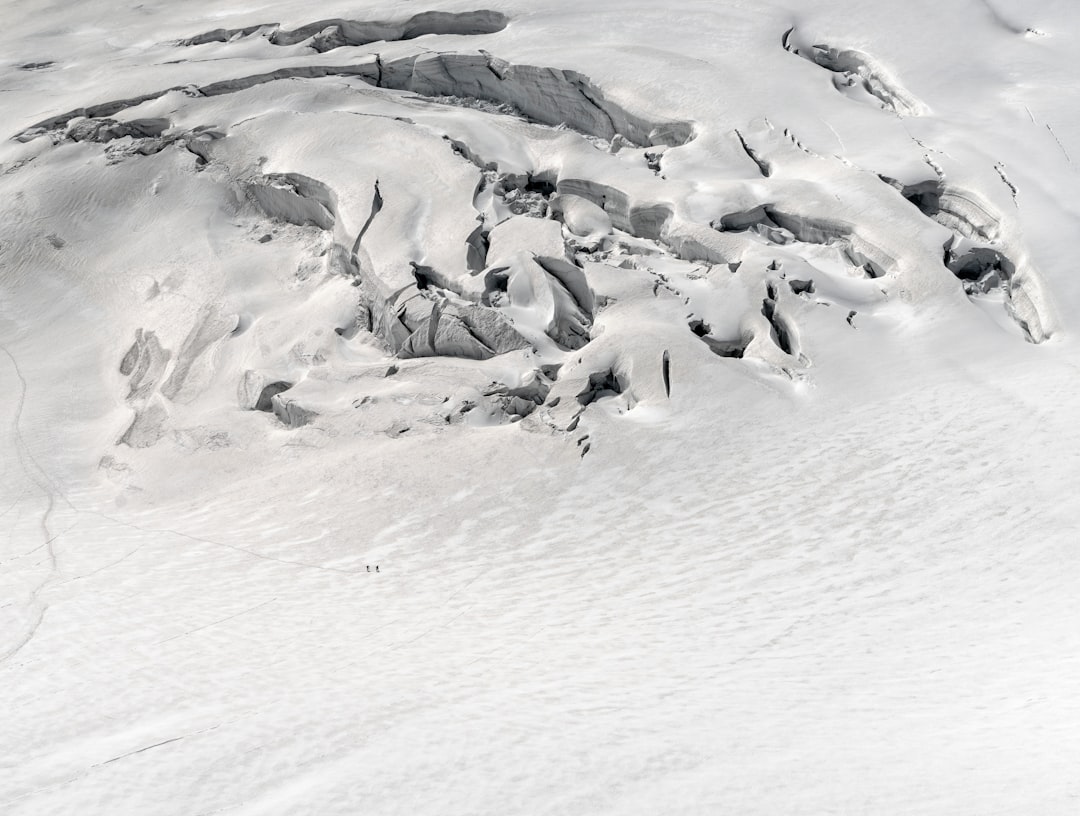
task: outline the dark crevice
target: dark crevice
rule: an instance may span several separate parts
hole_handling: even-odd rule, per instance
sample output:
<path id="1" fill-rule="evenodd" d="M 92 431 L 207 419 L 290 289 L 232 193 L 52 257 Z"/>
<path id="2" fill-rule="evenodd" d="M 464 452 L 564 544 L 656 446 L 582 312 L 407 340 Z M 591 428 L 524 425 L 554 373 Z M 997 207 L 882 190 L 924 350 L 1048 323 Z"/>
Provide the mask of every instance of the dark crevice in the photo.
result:
<path id="1" fill-rule="evenodd" d="M 353 76 L 373 84 L 377 77 L 377 70 L 373 61 L 356 65 L 339 66 L 317 65 L 278 69 L 271 72 L 215 82 L 198 88 L 198 94 L 208 97 L 233 93 L 273 81 L 288 79 L 306 79 Z"/>
<path id="2" fill-rule="evenodd" d="M 362 239 L 373 222 L 375 217 L 382 209 L 384 202 L 380 189 L 378 179 L 375 180 L 374 187 L 374 191 L 371 209 L 368 217 L 359 232 L 356 239 L 353 244 L 352 253 L 355 257 L 359 251 Z"/>
<path id="3" fill-rule="evenodd" d="M 983 247 L 974 249 L 959 257 L 949 256 L 947 266 L 962 283 L 966 292 L 970 295 L 985 294 L 994 289 L 1003 288 L 1007 289 L 1016 271 L 1015 264 L 1007 257 L 995 249 Z"/>
<path id="4" fill-rule="evenodd" d="M 466 265 L 471 274 L 477 274 L 485 269 L 487 263 L 487 256 L 489 248 L 489 238 L 482 222 L 474 229 L 466 239 Z"/>
<path id="5" fill-rule="evenodd" d="M 488 180 L 484 175 L 485 172 L 498 170 L 498 165 L 494 162 L 486 162 L 474 153 L 466 143 L 452 138 L 444 134 L 442 138 L 449 143 L 452 151 L 457 155 L 469 162 L 482 171 L 479 179 L 477 185 L 476 193 L 482 192 L 487 187 Z"/>
<path id="6" fill-rule="evenodd" d="M 885 176 L 879 177 L 902 193 L 904 197 L 928 217 L 950 229 L 954 233 L 944 247 L 943 263 L 960 281 L 966 293 L 973 297 L 999 290 L 1004 292 L 1006 310 L 1030 342 L 1039 343 L 1047 338 L 1038 309 L 1023 285 L 1014 286 L 1017 269 L 1014 261 L 992 246 L 997 244 L 1002 231 L 1001 219 L 984 204 L 979 196 L 961 189 L 947 187 L 939 169 L 939 178 L 907 186 Z M 1015 204 L 1016 188 L 1005 174 L 1003 166 L 997 163 L 995 169 L 1009 189 Z M 954 250 L 957 244 L 983 244 L 961 254 Z"/>
<path id="7" fill-rule="evenodd" d="M 588 384 L 576 397 L 580 405 L 586 406 L 602 398 L 622 394 L 625 388 L 612 368 L 601 372 L 590 374 Z"/>
<path id="8" fill-rule="evenodd" d="M 799 54 L 798 50 L 793 48 L 791 44 L 791 37 L 795 30 L 795 26 L 792 26 L 783 33 L 781 40 L 781 44 L 784 50 L 795 53 L 797 55 Z"/>
<path id="9" fill-rule="evenodd" d="M 608 140 L 620 135 L 629 143 L 642 147 L 686 144 L 694 135 L 691 123 L 683 121 L 654 121 L 645 119 L 606 100 L 603 92 L 586 77 L 574 71 L 509 63 L 487 54 L 443 53 L 410 58 L 411 64 L 401 63 L 388 79 L 387 85 L 431 97 L 454 97 L 477 100 L 508 106 L 532 123 L 555 127 L 564 126 L 584 134 Z"/>
<path id="10" fill-rule="evenodd" d="M 770 177 L 772 173 L 772 169 L 770 164 L 756 153 L 748 144 L 742 133 L 737 128 L 734 132 L 738 139 L 743 150 L 746 154 L 754 163 L 763 177 Z"/>
<path id="11" fill-rule="evenodd" d="M 274 412 L 273 397 L 290 389 L 294 386 L 294 383 L 283 381 L 276 381 L 265 386 L 262 390 L 255 405 L 254 410 L 271 413 Z"/>
<path id="12" fill-rule="evenodd" d="M 927 217 L 935 218 L 941 210 L 941 199 L 944 192 L 943 182 L 939 179 L 932 179 L 909 185 L 905 185 L 898 181 L 887 176 L 879 175 L 881 180 L 898 190 L 905 199 L 915 206 Z"/>
<path id="13" fill-rule="evenodd" d="M 78 143 L 83 141 L 105 143 L 122 138 L 142 139 L 159 138 L 170 128 L 171 124 L 167 118 L 144 118 L 121 122 L 108 118 L 97 118 L 83 121 L 72 126 L 65 137 Z"/>
<path id="14" fill-rule="evenodd" d="M 776 344 L 786 354 L 794 356 L 794 347 L 791 334 L 785 322 L 777 313 L 777 300 L 778 292 L 775 284 L 770 281 L 767 285 L 767 293 L 762 306 L 762 313 L 771 326 Z"/>
<path id="15" fill-rule="evenodd" d="M 920 115 L 926 107 L 903 88 L 869 55 L 857 50 L 835 48 L 828 45 L 802 41 L 802 49 L 796 47 L 798 38 L 793 27 L 783 34 L 782 44 L 785 49 L 832 73 L 834 88 L 848 96 L 854 88 L 865 94 L 864 101 L 870 101 L 898 115 L 905 116 Z"/>
<path id="16" fill-rule="evenodd" d="M 713 228 L 722 231 L 744 231 L 757 226 L 763 226 L 775 229 L 780 228 L 769 215 L 766 205 L 760 205 L 749 210 L 732 213 L 722 216 L 719 222 L 712 222 Z"/>
<path id="17" fill-rule="evenodd" d="M 724 341 L 718 340 L 710 336 L 705 336 L 701 338 L 708 348 L 715 354 L 721 357 L 737 359 L 742 359 L 749 341 L 743 339 Z"/>
<path id="18" fill-rule="evenodd" d="M 486 274 L 484 279 L 485 289 L 481 297 L 481 301 L 482 305 L 491 307 L 498 298 L 498 294 L 504 294 L 507 292 L 509 283 L 509 267 L 500 267 L 489 270 Z"/>
<path id="19" fill-rule="evenodd" d="M 993 167 L 1009 191 L 1015 205 L 1017 203 L 1018 189 L 1014 183 L 1010 179 L 1005 170 L 1005 165 L 999 162 Z"/>
<path id="20" fill-rule="evenodd" d="M 220 28 L 179 41 L 179 46 L 193 46 L 216 42 L 227 42 L 235 38 L 247 37 L 261 32 L 266 33 L 273 46 L 292 46 L 311 38 L 311 46 L 315 51 L 324 52 L 344 46 L 358 46 L 383 41 L 404 41 L 427 35 L 478 35 L 495 33 L 504 29 L 510 19 L 498 11 L 481 10 L 459 13 L 436 12 L 432 11 L 417 14 L 402 22 L 358 21 L 336 18 L 320 20 L 292 30 L 283 30 L 278 23 L 264 23 L 233 29 Z"/>
<path id="21" fill-rule="evenodd" d="M 241 28 L 231 29 L 219 28 L 182 40 L 178 41 L 177 45 L 184 46 L 194 46 L 217 42 L 225 43 L 235 38 L 246 37 L 263 30 L 277 26 L 276 22 L 271 24 L 257 24 Z"/>
<path id="22" fill-rule="evenodd" d="M 765 204 L 764 211 L 771 223 L 776 224 L 779 228 L 787 230 L 800 241 L 807 243 L 822 245 L 828 245 L 838 240 L 848 241 L 851 230 L 849 226 L 824 218 L 817 218 L 789 213 L 779 210 L 773 205 Z"/>
<path id="23" fill-rule="evenodd" d="M 712 336 L 712 329 L 710 325 L 699 319 L 690 320 L 688 325 L 693 334 L 702 340 L 709 349 L 715 354 L 722 357 L 739 359 L 743 357 L 745 349 L 750 341 L 740 338 L 732 340 L 720 340 Z"/>
<path id="24" fill-rule="evenodd" d="M 66 126 L 73 119 L 78 117 L 97 118 L 110 117 L 121 111 L 158 98 L 174 90 L 183 90 L 179 86 L 165 90 L 119 100 L 115 100 L 88 107 L 80 108 L 46 119 L 22 131 L 14 137 L 16 140 L 25 141 L 47 131 Z"/>
<path id="25" fill-rule="evenodd" d="M 524 187 L 527 192 L 535 193 L 547 198 L 549 198 L 556 193 L 557 189 L 556 184 L 539 176 L 530 175 Z"/>
<path id="26" fill-rule="evenodd" d="M 866 259 L 849 249 L 845 253 L 851 262 L 862 269 L 867 278 L 872 279 L 882 278 L 885 274 L 885 270 L 877 264 L 872 261 Z"/>
<path id="27" fill-rule="evenodd" d="M 602 91 L 577 72 L 507 63 L 485 54 L 451 53 L 431 53 L 384 62 L 381 58 L 348 65 L 317 65 L 297 66 L 211 83 L 198 87 L 180 85 L 141 95 L 80 108 L 41 121 L 14 136 L 23 142 L 68 124 L 75 117 L 103 118 L 175 91 L 206 97 L 232 93 L 277 80 L 352 77 L 376 86 L 403 90 L 430 97 L 456 97 L 522 107 L 521 114 L 532 123 L 553 127 L 564 125 L 587 135 L 611 140 L 617 133 L 636 146 L 681 145 L 693 139 L 693 126 L 687 121 L 650 121 L 604 100 Z M 493 80 L 488 66 L 495 66 L 501 79 Z"/>
<path id="28" fill-rule="evenodd" d="M 422 291 L 427 290 L 430 285 L 437 282 L 437 277 L 433 268 L 426 266 L 420 265 L 414 262 L 410 262 L 413 275 L 416 281 L 417 288 Z"/>

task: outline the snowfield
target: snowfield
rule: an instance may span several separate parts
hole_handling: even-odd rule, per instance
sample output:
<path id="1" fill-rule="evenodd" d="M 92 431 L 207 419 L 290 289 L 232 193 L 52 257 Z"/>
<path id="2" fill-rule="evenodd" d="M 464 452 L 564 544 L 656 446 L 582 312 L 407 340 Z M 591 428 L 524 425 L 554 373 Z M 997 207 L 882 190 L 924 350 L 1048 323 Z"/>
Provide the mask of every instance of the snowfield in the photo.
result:
<path id="1" fill-rule="evenodd" d="M 5 0 L 0 79 L 0 809 L 5 814 L 1075 814 L 1080 806 L 1080 356 L 1076 238 L 1080 224 L 1080 84 L 1075 53 L 1080 7 L 1062 0 L 733 0 L 651 4 L 432 0 L 428 3 L 77 3 Z"/>

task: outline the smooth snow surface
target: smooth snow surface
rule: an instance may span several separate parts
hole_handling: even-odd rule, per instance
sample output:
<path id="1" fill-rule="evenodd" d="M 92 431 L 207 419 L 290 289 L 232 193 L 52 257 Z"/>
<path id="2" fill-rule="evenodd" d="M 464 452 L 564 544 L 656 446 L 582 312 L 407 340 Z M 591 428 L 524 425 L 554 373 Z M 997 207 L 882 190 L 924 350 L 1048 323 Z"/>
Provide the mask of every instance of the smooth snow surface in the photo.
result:
<path id="1" fill-rule="evenodd" d="M 459 2 L 58 3 L 3 0 L 4 47 L 0 63 L 0 812 L 4 814 L 1076 814 L 1080 808 L 1080 366 L 1078 5 L 1060 0 L 696 0 L 678 4 Z"/>

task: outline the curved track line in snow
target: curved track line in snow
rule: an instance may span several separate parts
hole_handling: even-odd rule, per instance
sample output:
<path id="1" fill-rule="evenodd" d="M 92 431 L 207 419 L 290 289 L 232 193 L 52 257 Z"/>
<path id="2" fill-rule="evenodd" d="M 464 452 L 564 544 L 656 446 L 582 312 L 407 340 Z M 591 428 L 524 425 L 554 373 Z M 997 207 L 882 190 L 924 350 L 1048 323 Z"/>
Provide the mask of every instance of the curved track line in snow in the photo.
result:
<path id="1" fill-rule="evenodd" d="M 36 485 L 46 497 L 47 504 L 38 523 L 44 543 L 30 553 L 44 547 L 49 566 L 45 577 L 30 590 L 27 607 L 31 610 L 29 626 L 21 638 L 0 656 L 0 663 L 5 662 L 19 653 L 33 638 L 39 629 L 49 605 L 40 600 L 40 592 L 56 578 L 58 565 L 54 543 L 62 534 L 53 534 L 49 527 L 49 520 L 55 508 L 56 489 L 27 446 L 22 436 L 20 426 L 27 393 L 27 382 L 16 359 L 7 347 L 0 345 L 0 349 L 8 359 L 19 383 L 19 393 L 11 425 L 11 432 L 17 459 L 24 476 Z"/>

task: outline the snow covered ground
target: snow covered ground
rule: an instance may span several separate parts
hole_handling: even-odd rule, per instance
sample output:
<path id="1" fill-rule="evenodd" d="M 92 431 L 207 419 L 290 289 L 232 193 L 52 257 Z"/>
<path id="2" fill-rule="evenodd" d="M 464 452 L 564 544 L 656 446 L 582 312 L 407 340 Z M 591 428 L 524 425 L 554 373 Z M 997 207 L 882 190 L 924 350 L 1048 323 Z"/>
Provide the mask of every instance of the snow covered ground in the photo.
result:
<path id="1" fill-rule="evenodd" d="M 0 812 L 15 814 L 647 814 L 750 813 L 1074 814 L 1080 805 L 1080 557 L 1077 227 L 1080 223 L 1080 85 L 1074 52 L 1080 9 L 1067 2 L 770 0 L 654 4 L 541 2 L 320 3 L 54 3 L 5 0 L 0 83 Z"/>

